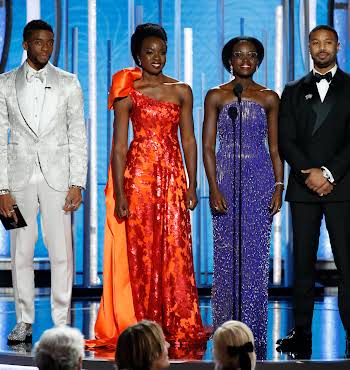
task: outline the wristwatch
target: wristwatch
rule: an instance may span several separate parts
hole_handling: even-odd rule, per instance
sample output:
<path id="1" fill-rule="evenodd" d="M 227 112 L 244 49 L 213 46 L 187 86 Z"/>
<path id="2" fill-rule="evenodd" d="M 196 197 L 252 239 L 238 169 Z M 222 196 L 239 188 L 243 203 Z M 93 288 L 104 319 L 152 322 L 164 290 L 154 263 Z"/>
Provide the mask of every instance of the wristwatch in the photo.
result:
<path id="1" fill-rule="evenodd" d="M 0 196 L 3 195 L 10 194 L 10 193 L 9 189 L 0 189 Z"/>

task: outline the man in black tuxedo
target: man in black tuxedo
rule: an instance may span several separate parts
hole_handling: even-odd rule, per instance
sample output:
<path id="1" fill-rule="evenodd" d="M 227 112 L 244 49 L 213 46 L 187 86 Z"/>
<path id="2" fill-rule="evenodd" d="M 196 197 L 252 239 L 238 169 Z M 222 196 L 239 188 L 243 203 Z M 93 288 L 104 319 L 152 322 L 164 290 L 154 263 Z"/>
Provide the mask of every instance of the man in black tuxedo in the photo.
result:
<path id="1" fill-rule="evenodd" d="M 286 200 L 290 202 L 293 230 L 294 254 L 294 315 L 295 327 L 288 336 L 277 341 L 281 351 L 311 353 L 311 329 L 314 301 L 315 267 L 319 238 L 321 221 L 324 215 L 333 253 L 339 276 L 338 302 L 340 315 L 346 332 L 347 354 L 349 353 L 350 335 L 350 76 L 341 70 L 336 64 L 339 47 L 337 31 L 328 26 L 322 25 L 313 29 L 309 35 L 309 50 L 315 66 L 311 72 L 299 80 L 286 85 L 281 98 L 279 125 L 279 144 L 282 155 L 291 167 L 286 195 Z"/>

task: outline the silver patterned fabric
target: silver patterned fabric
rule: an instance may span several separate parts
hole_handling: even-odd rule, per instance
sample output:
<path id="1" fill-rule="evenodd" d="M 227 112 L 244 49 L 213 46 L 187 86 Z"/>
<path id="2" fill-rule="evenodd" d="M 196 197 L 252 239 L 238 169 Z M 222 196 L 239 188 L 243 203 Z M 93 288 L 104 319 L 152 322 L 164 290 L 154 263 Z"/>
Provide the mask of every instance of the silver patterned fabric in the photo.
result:
<path id="1" fill-rule="evenodd" d="M 24 69 L 24 65 L 0 76 L 0 189 L 20 190 L 27 185 L 34 170 L 35 162 L 39 161 L 42 172 L 49 186 L 58 191 L 66 191 L 71 184 L 85 187 L 87 168 L 87 154 L 86 131 L 83 110 L 83 98 L 81 88 L 76 76 L 55 67 L 50 62 L 47 66 L 47 74 L 43 107 L 38 129 L 34 129 L 30 121 L 29 106 L 25 104 L 24 87 L 27 82 Z"/>

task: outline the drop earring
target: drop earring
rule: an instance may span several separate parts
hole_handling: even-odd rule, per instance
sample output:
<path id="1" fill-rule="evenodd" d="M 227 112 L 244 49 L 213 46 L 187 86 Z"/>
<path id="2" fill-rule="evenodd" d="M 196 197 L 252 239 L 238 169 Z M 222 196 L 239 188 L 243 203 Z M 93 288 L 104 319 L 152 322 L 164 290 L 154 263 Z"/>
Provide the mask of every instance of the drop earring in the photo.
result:
<path id="1" fill-rule="evenodd" d="M 138 62 L 140 67 L 142 67 L 142 64 L 140 58 L 138 58 Z"/>
<path id="2" fill-rule="evenodd" d="M 234 75 L 233 67 L 231 64 L 230 66 L 230 73 L 233 77 Z"/>

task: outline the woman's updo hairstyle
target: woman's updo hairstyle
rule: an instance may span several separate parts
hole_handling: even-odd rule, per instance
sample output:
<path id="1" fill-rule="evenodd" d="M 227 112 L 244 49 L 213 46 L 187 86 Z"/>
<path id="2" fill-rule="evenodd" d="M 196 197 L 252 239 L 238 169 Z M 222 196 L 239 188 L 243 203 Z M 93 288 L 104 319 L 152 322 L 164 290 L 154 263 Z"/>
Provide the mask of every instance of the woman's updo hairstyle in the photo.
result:
<path id="1" fill-rule="evenodd" d="M 138 59 L 139 54 L 142 46 L 143 41 L 148 37 L 156 37 L 162 39 L 167 45 L 167 35 L 163 27 L 157 24 L 151 23 L 144 23 L 146 24 L 141 24 L 136 27 L 135 31 L 131 37 L 131 50 L 132 56 L 136 64 L 136 65 L 140 67 L 140 63 Z"/>

